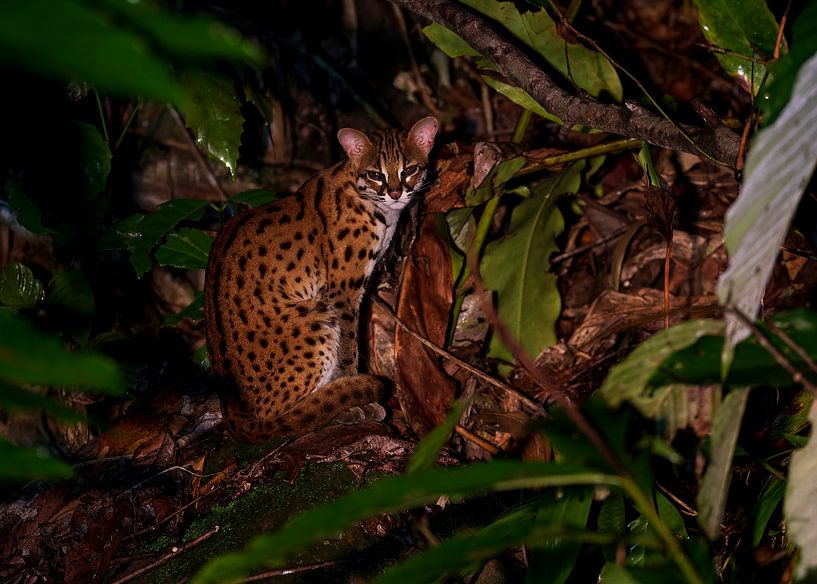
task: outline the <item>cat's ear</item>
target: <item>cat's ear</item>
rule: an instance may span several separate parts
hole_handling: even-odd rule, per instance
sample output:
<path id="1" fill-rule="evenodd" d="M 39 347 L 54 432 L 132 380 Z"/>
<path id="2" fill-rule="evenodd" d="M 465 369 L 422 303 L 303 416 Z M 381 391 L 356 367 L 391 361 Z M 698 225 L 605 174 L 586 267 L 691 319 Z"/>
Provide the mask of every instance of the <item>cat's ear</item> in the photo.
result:
<path id="1" fill-rule="evenodd" d="M 354 165 L 359 166 L 361 161 L 369 152 L 372 147 L 371 143 L 366 135 L 357 130 L 349 128 L 344 128 L 339 131 L 337 136 L 340 143 L 343 147 L 347 155 Z"/>
<path id="2" fill-rule="evenodd" d="M 408 138 L 408 142 L 416 147 L 424 156 L 428 155 L 433 146 L 435 137 L 439 128 L 439 123 L 435 118 L 430 116 L 421 119 L 414 124 L 409 132 Z"/>

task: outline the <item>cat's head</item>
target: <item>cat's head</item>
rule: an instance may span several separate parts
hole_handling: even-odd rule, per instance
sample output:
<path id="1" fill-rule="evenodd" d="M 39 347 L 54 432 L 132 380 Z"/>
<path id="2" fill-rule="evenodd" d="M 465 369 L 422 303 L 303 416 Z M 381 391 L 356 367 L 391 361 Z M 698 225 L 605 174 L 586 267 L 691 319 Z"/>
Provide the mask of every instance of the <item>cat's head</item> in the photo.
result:
<path id="1" fill-rule="evenodd" d="M 349 158 L 351 166 L 357 178 L 356 184 L 360 195 L 375 202 L 379 207 L 392 211 L 399 211 L 411 201 L 412 196 L 422 188 L 427 175 L 428 155 L 432 148 L 439 126 L 438 121 L 432 117 L 425 117 L 416 122 L 408 132 L 400 130 L 386 130 L 367 135 L 355 129 L 345 128 L 338 131 L 338 138 Z"/>

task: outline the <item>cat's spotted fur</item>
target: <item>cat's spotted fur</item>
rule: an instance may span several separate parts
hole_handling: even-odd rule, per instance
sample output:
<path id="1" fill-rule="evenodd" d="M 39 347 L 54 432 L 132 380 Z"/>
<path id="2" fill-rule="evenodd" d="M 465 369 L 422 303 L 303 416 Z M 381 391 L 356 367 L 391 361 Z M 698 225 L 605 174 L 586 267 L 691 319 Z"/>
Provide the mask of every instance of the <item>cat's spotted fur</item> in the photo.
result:
<path id="1" fill-rule="evenodd" d="M 224 380 L 223 410 L 226 427 L 238 439 L 255 442 L 279 435 L 305 433 L 353 406 L 375 402 L 381 396 L 382 384 L 376 377 L 358 373 L 358 314 L 366 283 L 376 263 L 389 246 L 400 214 L 425 180 L 428 158 L 439 124 L 430 117 L 419 120 L 410 131 L 388 130 L 367 135 L 352 129 L 342 129 L 337 135 L 349 159 L 322 171 L 306 182 L 295 195 L 236 216 L 221 230 L 211 250 L 205 290 L 205 310 L 208 346 L 214 372 Z"/>

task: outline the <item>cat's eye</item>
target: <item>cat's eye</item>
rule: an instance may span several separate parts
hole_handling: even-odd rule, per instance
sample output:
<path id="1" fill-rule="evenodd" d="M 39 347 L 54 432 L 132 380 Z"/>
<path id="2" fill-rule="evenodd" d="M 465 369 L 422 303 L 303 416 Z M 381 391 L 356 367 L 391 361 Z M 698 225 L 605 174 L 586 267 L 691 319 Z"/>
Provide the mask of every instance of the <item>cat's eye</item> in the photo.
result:
<path id="1" fill-rule="evenodd" d="M 384 180 L 384 176 L 381 172 L 375 171 L 367 171 L 366 174 L 367 178 L 371 180 L 381 182 Z"/>
<path id="2" fill-rule="evenodd" d="M 407 167 L 403 170 L 403 176 L 404 178 L 409 177 L 415 174 L 419 169 L 420 168 L 416 165 L 412 165 Z"/>

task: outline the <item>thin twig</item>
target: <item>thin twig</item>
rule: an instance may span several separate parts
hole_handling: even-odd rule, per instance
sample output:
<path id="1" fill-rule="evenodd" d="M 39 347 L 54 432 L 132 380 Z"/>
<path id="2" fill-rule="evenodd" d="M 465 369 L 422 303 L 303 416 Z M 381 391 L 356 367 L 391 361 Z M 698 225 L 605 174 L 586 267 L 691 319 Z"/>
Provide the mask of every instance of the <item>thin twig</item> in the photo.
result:
<path id="1" fill-rule="evenodd" d="M 333 567 L 338 563 L 335 561 L 327 561 L 318 563 L 295 567 L 272 570 L 246 578 L 240 581 L 242 583 L 255 582 L 270 578 L 297 574 Z"/>
<path id="2" fill-rule="evenodd" d="M 492 455 L 496 455 L 500 450 L 497 446 L 459 425 L 455 425 L 455 432 L 463 438 L 475 444 L 487 452 Z"/>
<path id="3" fill-rule="evenodd" d="M 219 532 L 220 526 L 215 526 L 214 528 L 180 547 L 175 547 L 152 563 L 134 571 L 112 582 L 111 584 L 124 584 L 152 571 L 167 562 L 209 539 L 214 535 Z"/>
<path id="4" fill-rule="evenodd" d="M 387 310 L 389 314 L 399 326 L 420 343 L 440 356 L 451 361 L 460 367 L 468 371 L 483 381 L 508 393 L 519 399 L 530 409 L 541 416 L 545 416 L 545 411 L 542 406 L 518 390 L 507 384 L 494 378 L 477 368 L 459 358 L 425 338 L 410 327 L 396 314 L 390 305 L 378 296 L 374 296 L 375 301 Z"/>
<path id="5" fill-rule="evenodd" d="M 768 320 L 765 324 L 777 337 L 802 359 L 812 372 L 817 373 L 817 364 L 805 350 L 798 344 L 786 333 L 771 320 Z"/>
<path id="6" fill-rule="evenodd" d="M 428 93 L 427 88 L 413 50 L 408 32 L 407 25 L 400 6 L 392 4 L 393 13 L 397 22 L 399 31 L 409 57 L 410 64 L 417 88 L 423 103 L 430 113 L 440 121 L 442 113 Z"/>

